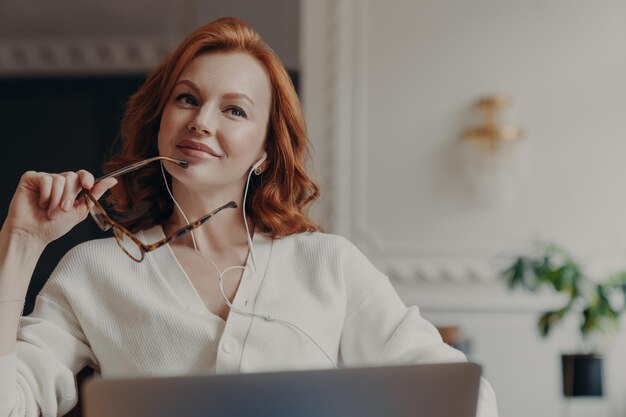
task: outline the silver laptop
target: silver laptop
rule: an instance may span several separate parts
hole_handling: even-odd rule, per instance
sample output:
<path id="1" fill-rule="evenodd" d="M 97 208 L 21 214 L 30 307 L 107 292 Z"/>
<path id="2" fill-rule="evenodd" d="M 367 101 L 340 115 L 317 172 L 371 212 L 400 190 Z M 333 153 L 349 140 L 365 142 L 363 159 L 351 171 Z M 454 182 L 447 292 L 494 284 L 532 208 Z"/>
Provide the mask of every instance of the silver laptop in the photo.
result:
<path id="1" fill-rule="evenodd" d="M 288 417 L 475 417 L 481 369 L 479 365 L 472 363 L 452 363 L 448 364 L 420 365 L 246 374 L 126 379 L 109 379 L 95 378 L 86 382 L 82 393 L 83 413 L 86 417 Z"/>

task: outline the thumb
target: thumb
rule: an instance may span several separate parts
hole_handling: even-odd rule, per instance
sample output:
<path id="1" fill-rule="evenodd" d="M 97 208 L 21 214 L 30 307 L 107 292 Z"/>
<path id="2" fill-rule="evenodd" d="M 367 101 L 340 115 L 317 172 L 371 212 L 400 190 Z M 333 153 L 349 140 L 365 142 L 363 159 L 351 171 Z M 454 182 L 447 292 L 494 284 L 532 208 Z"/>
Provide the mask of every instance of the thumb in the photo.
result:
<path id="1" fill-rule="evenodd" d="M 118 183 L 117 179 L 113 177 L 108 177 L 96 183 L 90 191 L 96 200 L 100 198 L 106 191 L 114 186 Z"/>
<path id="2" fill-rule="evenodd" d="M 105 192 L 112 187 L 117 184 L 117 180 L 113 177 L 109 177 L 102 180 L 98 182 L 89 189 L 89 193 L 96 201 L 100 199 Z M 86 197 L 83 199 L 77 200 L 75 207 L 77 208 L 80 215 L 85 216 L 88 212 L 90 208 L 94 203 Z"/>

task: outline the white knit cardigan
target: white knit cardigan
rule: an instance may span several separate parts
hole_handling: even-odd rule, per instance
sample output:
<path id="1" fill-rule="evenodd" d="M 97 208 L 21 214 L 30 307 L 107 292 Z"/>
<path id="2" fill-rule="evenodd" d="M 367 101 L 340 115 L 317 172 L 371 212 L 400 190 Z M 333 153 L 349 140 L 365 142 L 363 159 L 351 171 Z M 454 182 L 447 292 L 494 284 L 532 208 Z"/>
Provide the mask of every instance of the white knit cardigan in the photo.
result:
<path id="1" fill-rule="evenodd" d="M 379 271 L 347 239 L 323 233 L 303 233 L 275 240 L 254 233 L 254 263 L 249 256 L 233 305 L 241 310 L 266 317 L 252 317 L 231 312 L 226 321 L 208 311 L 168 245 L 150 253 L 142 263 L 134 263 L 120 249 L 112 238 L 90 241 L 75 247 L 61 261 L 38 296 L 33 314 L 21 319 L 16 353 L 0 358 L 0 416 L 56 416 L 68 412 L 78 401 L 74 375 L 88 364 L 105 377 L 140 376 L 163 376 L 329 368 L 333 365 L 351 367 L 390 364 L 465 361 L 464 355 L 442 342 L 437 330 L 420 316 L 418 308 L 405 306 L 384 274 Z M 479 398 L 479 417 L 497 416 L 495 397 L 489 385 L 483 378 Z M 156 226 L 142 232 L 140 236 L 146 243 L 163 239 L 162 227 Z"/>

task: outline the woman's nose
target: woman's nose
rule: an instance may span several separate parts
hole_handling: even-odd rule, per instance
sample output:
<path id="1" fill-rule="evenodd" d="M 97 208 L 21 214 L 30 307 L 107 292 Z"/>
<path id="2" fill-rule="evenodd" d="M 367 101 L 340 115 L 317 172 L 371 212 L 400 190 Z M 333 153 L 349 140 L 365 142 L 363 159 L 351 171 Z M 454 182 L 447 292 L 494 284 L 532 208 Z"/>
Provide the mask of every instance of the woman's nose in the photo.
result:
<path id="1" fill-rule="evenodd" d="M 199 110 L 196 114 L 191 120 L 188 125 L 189 130 L 195 133 L 199 133 L 203 135 L 211 136 L 215 135 L 216 131 L 216 122 L 212 116 L 210 111 Z"/>

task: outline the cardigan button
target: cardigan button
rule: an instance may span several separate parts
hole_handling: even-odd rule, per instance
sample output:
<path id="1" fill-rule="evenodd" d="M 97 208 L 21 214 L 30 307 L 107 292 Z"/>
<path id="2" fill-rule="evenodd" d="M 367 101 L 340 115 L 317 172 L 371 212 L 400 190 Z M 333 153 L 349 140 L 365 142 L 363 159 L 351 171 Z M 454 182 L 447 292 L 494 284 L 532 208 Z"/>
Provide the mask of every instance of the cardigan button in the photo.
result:
<path id="1" fill-rule="evenodd" d="M 224 340 L 222 344 L 222 349 L 225 353 L 230 354 L 236 351 L 238 347 L 238 345 L 237 341 L 233 338 L 228 337 Z"/>

